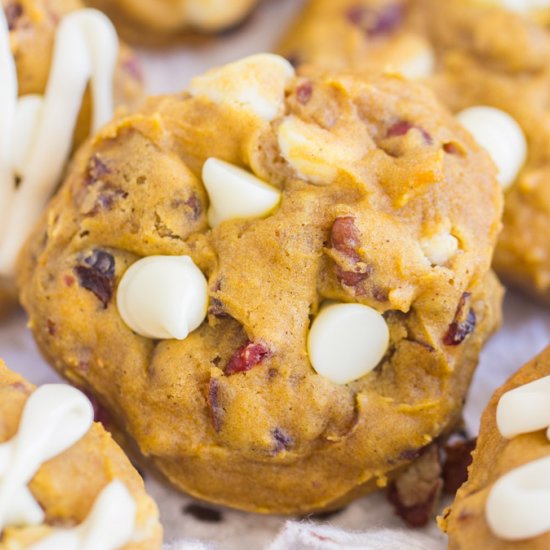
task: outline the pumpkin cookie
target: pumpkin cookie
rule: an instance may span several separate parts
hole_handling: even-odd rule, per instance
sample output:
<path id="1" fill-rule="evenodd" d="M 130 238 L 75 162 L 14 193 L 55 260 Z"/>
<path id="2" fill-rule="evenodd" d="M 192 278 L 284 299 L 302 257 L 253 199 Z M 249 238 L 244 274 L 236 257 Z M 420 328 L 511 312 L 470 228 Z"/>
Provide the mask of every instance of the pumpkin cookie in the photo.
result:
<path id="1" fill-rule="evenodd" d="M 548 403 L 550 398 L 550 347 L 516 373 L 506 384 L 496 391 L 482 417 L 479 437 L 469 472 L 468 480 L 458 492 L 455 502 L 440 521 L 442 528 L 449 534 L 449 548 L 455 550 L 478 547 L 490 550 L 523 549 L 539 549 L 548 548 L 550 541 L 550 524 L 547 504 L 550 500 L 548 481 L 550 477 L 550 443 L 548 437 L 550 414 Z"/>
<path id="2" fill-rule="evenodd" d="M 281 46 L 281 52 L 296 64 L 308 63 L 339 70 L 384 70 L 423 80 L 458 117 L 465 126 L 491 154 L 499 170 L 499 179 L 506 193 L 504 224 L 494 263 L 497 272 L 508 282 L 549 303 L 550 297 L 550 118 L 550 9 L 540 7 L 540 3 L 478 0 L 345 0 L 337 2 L 330 0 L 310 0 L 302 16 Z"/>
<path id="3" fill-rule="evenodd" d="M 259 0 L 86 0 L 88 4 L 104 11 L 116 22 L 123 35 L 133 42 L 141 44 L 165 43 L 186 36 L 220 32 L 239 25 L 249 14 L 257 4 Z"/>
<path id="4" fill-rule="evenodd" d="M 21 377 L 10 372 L 0 360 L 0 550 L 41 550 L 91 548 L 106 550 L 152 550 L 161 548 L 162 536 L 156 505 L 146 493 L 140 476 L 100 424 L 93 424 L 93 406 L 81 392 L 69 386 L 52 384 L 36 389 Z"/>
<path id="5" fill-rule="evenodd" d="M 187 93 L 150 99 L 139 113 L 112 122 L 79 152 L 65 183 L 28 242 L 20 264 L 19 282 L 33 332 L 44 354 L 60 373 L 95 395 L 175 485 L 201 498 L 257 512 L 300 513 L 337 506 L 382 485 L 420 450 L 457 422 L 479 351 L 500 320 L 501 289 L 489 267 L 500 224 L 501 194 L 490 158 L 424 87 L 394 77 L 315 72 L 296 75 L 287 60 L 264 53 L 211 71 L 194 79 Z"/>
<path id="6" fill-rule="evenodd" d="M 137 62 L 133 54 L 123 46 L 119 47 L 118 40 L 112 25 L 103 14 L 84 8 L 78 0 L 3 0 L 0 12 L 0 68 L 2 76 L 2 90 L 0 96 L 0 126 L 3 130 L 0 139 L 0 316 L 15 301 L 14 266 L 18 251 L 60 179 L 72 149 L 103 124 L 112 118 L 114 105 L 131 104 L 141 97 L 141 82 Z"/>

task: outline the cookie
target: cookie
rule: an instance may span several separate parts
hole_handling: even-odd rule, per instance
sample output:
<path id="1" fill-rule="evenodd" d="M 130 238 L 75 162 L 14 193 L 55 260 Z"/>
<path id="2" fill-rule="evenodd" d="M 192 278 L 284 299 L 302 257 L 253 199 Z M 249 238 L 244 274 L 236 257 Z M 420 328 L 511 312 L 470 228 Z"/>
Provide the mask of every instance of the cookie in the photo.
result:
<path id="1" fill-rule="evenodd" d="M 449 548 L 454 550 L 478 547 L 490 550 L 514 548 L 537 549 L 547 548 L 550 543 L 550 523 L 548 519 L 546 503 L 550 500 L 547 482 L 550 470 L 550 444 L 547 433 L 550 420 L 548 405 L 550 389 L 550 347 L 518 371 L 509 381 L 496 391 L 482 417 L 479 436 L 467 482 L 461 487 L 453 504 L 441 519 L 441 526 L 449 534 Z"/>
<path id="2" fill-rule="evenodd" d="M 99 12 L 84 9 L 78 0 L 32 0 L 2 1 L 3 9 L 0 13 L 0 65 L 2 72 L 2 93 L 0 99 L 0 125 L 5 129 L 0 146 L 0 316 L 15 301 L 14 264 L 18 252 L 49 197 L 60 180 L 71 151 L 93 131 L 112 118 L 114 105 L 133 104 L 141 97 L 141 79 L 138 65 L 133 53 L 123 46 L 119 48 L 117 36 L 110 22 Z M 91 86 L 84 94 L 90 80 Z"/>
<path id="3" fill-rule="evenodd" d="M 397 72 L 413 79 L 419 79 L 431 86 L 438 96 L 463 122 L 481 144 L 486 146 L 499 170 L 506 197 L 503 231 L 496 251 L 494 267 L 506 282 L 550 304 L 550 186 L 548 182 L 550 170 L 550 132 L 546 123 L 549 114 L 550 94 L 550 8 L 529 9 L 530 3 L 486 2 L 479 0 L 422 0 L 416 1 L 382 0 L 310 0 L 301 17 L 282 44 L 280 51 L 295 63 L 312 63 L 333 69 L 358 71 L 381 70 Z"/>
<path id="4" fill-rule="evenodd" d="M 209 33 L 218 33 L 236 27 L 245 19 L 257 4 L 258 0 L 99 0 L 87 0 L 88 4 L 104 11 L 116 22 L 121 33 L 132 42 L 140 44 L 161 44 L 184 38 L 198 38 Z"/>
<path id="5" fill-rule="evenodd" d="M 0 509 L 0 550 L 12 550 L 25 548 L 40 550 L 89 548 L 137 550 L 161 549 L 162 533 L 155 502 L 146 494 L 142 479 L 118 446 L 100 424 L 93 423 L 93 407 L 83 393 L 69 386 L 52 384 L 37 389 L 0 362 Z"/>
<path id="6" fill-rule="evenodd" d="M 489 157 L 424 87 L 393 77 L 314 72 L 297 75 L 282 57 L 260 54 L 195 77 L 187 93 L 150 99 L 138 113 L 109 123 L 77 156 L 68 177 L 26 245 L 19 267 L 19 284 L 34 336 L 46 357 L 60 373 L 95 395 L 176 486 L 200 498 L 256 512 L 301 513 L 338 506 L 370 490 L 381 487 L 422 448 L 456 423 L 481 346 L 499 323 L 501 289 L 489 267 L 500 224 L 502 196 Z"/>

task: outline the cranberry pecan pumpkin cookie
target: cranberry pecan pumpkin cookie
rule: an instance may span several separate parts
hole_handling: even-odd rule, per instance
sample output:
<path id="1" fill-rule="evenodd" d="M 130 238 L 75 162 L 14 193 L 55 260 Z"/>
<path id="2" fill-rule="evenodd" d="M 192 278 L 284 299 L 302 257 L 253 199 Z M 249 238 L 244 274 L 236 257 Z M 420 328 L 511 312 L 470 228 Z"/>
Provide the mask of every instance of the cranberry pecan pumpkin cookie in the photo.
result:
<path id="1" fill-rule="evenodd" d="M 117 22 L 122 33 L 132 41 L 138 43 L 164 43 L 190 33 L 200 34 L 219 32 L 233 27 L 242 22 L 257 4 L 259 0 L 86 0 L 87 4 L 104 11 Z"/>
<path id="2" fill-rule="evenodd" d="M 550 347 L 516 373 L 513 377 L 494 394 L 481 419 L 480 433 L 469 471 L 468 480 L 459 491 L 452 507 L 447 510 L 440 522 L 449 535 L 449 548 L 456 550 L 478 547 L 490 550 L 519 548 L 532 550 L 549 548 L 550 542 L 550 521 L 548 515 L 548 504 L 550 500 L 550 445 L 548 429 L 550 425 Z"/>
<path id="3" fill-rule="evenodd" d="M 438 96 L 459 118 L 464 125 L 490 153 L 499 170 L 499 179 L 505 191 L 504 229 L 497 248 L 494 267 L 505 280 L 550 303 L 550 85 L 550 7 L 547 2 L 499 0 L 353 0 L 310 0 L 302 16 L 281 46 L 281 52 L 296 64 L 313 63 L 327 68 L 360 71 L 372 69 L 393 71 L 414 79 L 421 79 L 432 87 Z"/>
<path id="4" fill-rule="evenodd" d="M 145 492 L 142 479 L 102 426 L 93 422 L 93 407 L 85 395 L 70 386 L 51 384 L 36 389 L 21 377 L 10 372 L 0 360 L 0 550 L 67 550 L 85 548 L 97 550 L 152 550 L 161 548 L 162 536 L 156 505 Z"/>
<path id="5" fill-rule="evenodd" d="M 95 395 L 175 485 L 201 498 L 256 512 L 303 512 L 337 506 L 382 485 L 421 449 L 456 423 L 481 346 L 499 322 L 501 289 L 489 267 L 500 224 L 501 195 L 489 157 L 423 87 L 394 77 L 314 72 L 297 75 L 287 61 L 264 53 L 196 77 L 186 93 L 150 99 L 140 112 L 109 124 L 79 152 L 65 183 L 27 243 L 19 268 L 19 283 L 34 335 L 45 356 L 60 373 Z"/>
<path id="6" fill-rule="evenodd" d="M 141 96 L 141 83 L 136 60 L 131 52 L 118 44 L 116 33 L 107 18 L 98 12 L 84 8 L 78 0 L 2 0 L 0 14 L 0 71 L 2 84 L 0 92 L 0 211 L 0 315 L 7 310 L 8 305 L 14 301 L 14 266 L 17 253 L 60 179 L 72 148 L 83 141 L 90 133 L 112 118 L 114 105 L 134 102 Z"/>

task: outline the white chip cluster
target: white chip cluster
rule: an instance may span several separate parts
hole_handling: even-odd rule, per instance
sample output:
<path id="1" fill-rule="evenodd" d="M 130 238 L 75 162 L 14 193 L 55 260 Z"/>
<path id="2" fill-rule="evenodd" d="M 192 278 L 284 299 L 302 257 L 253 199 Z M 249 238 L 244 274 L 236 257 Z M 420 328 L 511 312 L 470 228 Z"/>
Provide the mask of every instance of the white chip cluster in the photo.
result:
<path id="1" fill-rule="evenodd" d="M 245 109 L 268 122 L 272 121 L 283 112 L 285 92 L 288 83 L 295 74 L 294 68 L 286 59 L 277 55 L 264 53 L 250 56 L 219 68 L 215 68 L 203 75 L 197 77 L 192 80 L 189 90 L 192 96 L 207 98 L 217 104 L 233 106 Z"/>

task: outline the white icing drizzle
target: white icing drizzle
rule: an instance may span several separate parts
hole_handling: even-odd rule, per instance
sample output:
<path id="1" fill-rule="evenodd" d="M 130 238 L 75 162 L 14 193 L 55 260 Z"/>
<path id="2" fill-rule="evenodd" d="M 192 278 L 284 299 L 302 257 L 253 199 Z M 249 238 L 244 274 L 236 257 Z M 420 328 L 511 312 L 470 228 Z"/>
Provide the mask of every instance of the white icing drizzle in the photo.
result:
<path id="1" fill-rule="evenodd" d="M 496 417 L 498 429 L 503 437 L 511 438 L 523 433 L 527 433 L 547 429 L 547 436 L 550 440 L 550 375 L 542 378 L 510 390 L 501 396 L 497 408 Z"/>
<path id="2" fill-rule="evenodd" d="M 83 523 L 73 529 L 54 529 L 53 533 L 31 546 L 28 550 L 115 550 L 124 546 L 132 540 L 135 526 L 136 510 L 136 505 L 126 486 L 118 480 L 114 480 L 104 488 L 97 498 L 89 514 Z"/>
<path id="3" fill-rule="evenodd" d="M 40 525 L 44 519 L 44 512 L 35 500 L 27 486 L 43 463 L 62 453 L 73 445 L 87 433 L 93 422 L 93 407 L 84 394 L 77 389 L 64 385 L 55 384 L 42 386 L 31 395 L 25 405 L 17 434 L 10 440 L 0 445 L 0 534 L 5 525 Z"/>
<path id="4" fill-rule="evenodd" d="M 486 505 L 486 517 L 489 527 L 496 536 L 505 540 L 522 540 L 538 536 L 550 530 L 550 518 L 548 511 L 550 504 L 550 456 L 527 463 L 510 471 L 495 482 L 489 494 Z M 504 438 L 512 438 L 518 435 L 546 429 L 546 435 L 550 439 L 550 375 L 515 388 L 502 395 L 497 406 L 496 421 L 499 432 Z"/>
<path id="5" fill-rule="evenodd" d="M 18 90 L 16 68 L 10 48 L 8 28 L 4 12 L 0 9 L 0 73 L 1 77 L 0 96 L 0 276 L 13 277 L 17 254 L 58 182 L 71 151 L 73 135 L 87 85 L 91 82 L 93 109 L 92 132 L 113 117 L 113 82 L 118 50 L 118 39 L 112 23 L 100 12 L 90 9 L 83 9 L 68 15 L 62 20 L 57 30 L 48 84 L 44 96 L 28 96 L 17 99 Z M 15 188 L 16 176 L 21 183 Z"/>
<path id="6" fill-rule="evenodd" d="M 550 457 L 546 457 L 528 463 L 507 473 L 494 484 L 489 494 L 486 505 L 486 518 L 491 531 L 498 537 L 505 540 L 521 540 L 535 537 L 550 531 L 550 515 L 548 511 L 550 507 Z"/>

